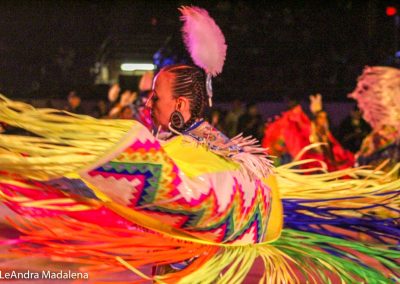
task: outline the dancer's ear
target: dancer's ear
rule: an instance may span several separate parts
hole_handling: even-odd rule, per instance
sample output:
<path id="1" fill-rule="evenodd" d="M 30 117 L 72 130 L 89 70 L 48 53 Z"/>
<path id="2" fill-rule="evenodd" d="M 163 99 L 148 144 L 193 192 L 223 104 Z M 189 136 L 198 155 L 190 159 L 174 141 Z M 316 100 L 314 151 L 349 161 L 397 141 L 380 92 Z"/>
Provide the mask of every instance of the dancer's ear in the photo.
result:
<path id="1" fill-rule="evenodd" d="M 176 110 L 182 112 L 183 112 L 187 110 L 190 110 L 190 100 L 185 97 L 180 97 L 177 99 Z"/>
<path id="2" fill-rule="evenodd" d="M 184 97 L 180 97 L 177 99 L 176 106 L 176 110 L 180 112 L 183 115 L 185 122 L 190 119 L 191 115 L 190 108 L 190 101 L 188 98 Z"/>

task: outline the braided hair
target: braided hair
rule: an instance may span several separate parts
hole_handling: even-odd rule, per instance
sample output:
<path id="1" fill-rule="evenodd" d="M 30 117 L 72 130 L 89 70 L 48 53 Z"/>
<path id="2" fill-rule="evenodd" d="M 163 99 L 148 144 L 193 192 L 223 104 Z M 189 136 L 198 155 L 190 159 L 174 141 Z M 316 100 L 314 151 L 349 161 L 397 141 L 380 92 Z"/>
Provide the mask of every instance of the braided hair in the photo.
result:
<path id="1" fill-rule="evenodd" d="M 173 91 L 173 96 L 176 98 L 181 97 L 185 97 L 189 99 L 190 103 L 190 112 L 191 116 L 189 120 L 185 123 L 182 130 L 189 128 L 196 120 L 203 117 L 205 109 L 207 105 L 206 77 L 205 73 L 202 69 L 195 66 L 186 65 L 180 64 L 168 66 L 163 68 L 162 71 L 167 72 L 174 74 Z"/>

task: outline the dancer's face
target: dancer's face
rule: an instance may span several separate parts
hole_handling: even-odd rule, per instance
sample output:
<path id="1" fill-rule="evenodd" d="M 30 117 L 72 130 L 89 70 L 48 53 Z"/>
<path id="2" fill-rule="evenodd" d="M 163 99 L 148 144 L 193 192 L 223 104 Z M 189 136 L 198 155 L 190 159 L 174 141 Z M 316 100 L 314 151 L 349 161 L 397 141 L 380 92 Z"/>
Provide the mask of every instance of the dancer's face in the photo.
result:
<path id="1" fill-rule="evenodd" d="M 327 113 L 323 111 L 322 111 L 318 113 L 315 120 L 317 126 L 320 127 L 328 127 L 328 120 Z"/>
<path id="2" fill-rule="evenodd" d="M 191 118 L 191 110 L 190 106 L 191 102 L 187 97 L 183 96 L 176 97 L 176 93 L 174 96 L 174 90 L 176 82 L 176 74 L 165 70 L 161 70 L 155 78 L 153 82 L 152 92 L 146 104 L 149 109 L 150 107 L 153 125 L 157 127 L 160 127 L 165 130 L 168 130 L 170 121 L 171 115 L 174 111 L 178 111 L 182 116 L 185 123 Z"/>
<path id="3" fill-rule="evenodd" d="M 177 99 L 173 97 L 173 90 L 174 74 L 167 72 L 161 71 L 155 78 L 153 84 L 153 89 L 148 101 L 145 105 L 151 109 L 151 113 L 153 124 L 157 127 L 161 126 L 164 129 L 168 129 L 168 125 L 170 121 L 170 117 L 173 111 L 177 110 Z"/>

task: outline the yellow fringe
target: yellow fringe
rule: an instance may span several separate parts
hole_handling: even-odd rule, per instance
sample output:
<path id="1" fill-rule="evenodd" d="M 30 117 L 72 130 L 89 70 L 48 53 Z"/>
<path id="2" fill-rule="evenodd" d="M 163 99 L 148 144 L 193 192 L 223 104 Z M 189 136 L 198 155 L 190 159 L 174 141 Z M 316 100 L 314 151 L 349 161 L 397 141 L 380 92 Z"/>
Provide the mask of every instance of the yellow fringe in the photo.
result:
<path id="1" fill-rule="evenodd" d="M 399 172 L 400 164 L 397 164 L 391 171 L 387 172 L 380 171 L 379 168 L 371 170 L 363 168 L 351 168 L 334 172 L 304 175 L 301 171 L 295 172 L 291 169 L 308 161 L 297 161 L 292 163 L 281 166 L 274 169 L 276 174 L 282 199 L 298 199 L 314 201 L 318 199 L 318 204 L 314 206 L 341 208 L 350 208 L 346 213 L 353 214 L 351 208 L 357 209 L 375 204 L 388 205 L 393 209 L 400 210 L 400 197 L 399 193 L 400 181 L 397 177 Z M 399 218 L 398 213 L 392 211 L 382 206 L 376 208 L 363 210 L 355 214 L 366 213 L 371 211 L 383 217 Z"/>
<path id="2" fill-rule="evenodd" d="M 10 125 L 24 129 L 39 136 L 35 137 L 8 135 L 0 135 L 0 170 L 34 179 L 43 180 L 60 177 L 70 172 L 76 171 L 96 161 L 106 153 L 123 138 L 135 122 L 126 120 L 104 120 L 82 115 L 78 115 L 52 109 L 37 109 L 28 104 L 12 101 L 0 94 L 0 120 Z"/>

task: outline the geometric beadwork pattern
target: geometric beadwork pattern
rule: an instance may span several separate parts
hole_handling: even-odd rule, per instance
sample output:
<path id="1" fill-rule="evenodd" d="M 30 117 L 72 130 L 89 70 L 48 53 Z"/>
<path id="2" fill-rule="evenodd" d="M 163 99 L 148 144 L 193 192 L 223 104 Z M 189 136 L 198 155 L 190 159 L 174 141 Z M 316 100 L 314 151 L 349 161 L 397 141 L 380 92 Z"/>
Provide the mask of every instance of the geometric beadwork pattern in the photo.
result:
<path id="1" fill-rule="evenodd" d="M 235 242 L 248 243 L 256 243 L 265 239 L 271 206 L 271 190 L 265 183 L 256 178 L 252 178 L 234 167 L 229 170 L 223 168 L 217 171 L 196 171 L 196 176 L 189 176 L 184 173 L 184 169 L 177 166 L 173 159 L 173 153 L 165 151 L 162 145 L 149 132 L 143 132 L 139 135 L 129 137 L 125 147 L 117 150 L 89 171 L 80 174 L 84 180 L 88 182 L 105 194 L 113 201 L 138 211 L 150 217 L 200 238 L 221 242 L 231 243 Z M 188 167 L 199 169 L 208 169 L 207 164 L 214 159 L 216 154 L 205 150 L 201 160 L 189 161 Z M 178 151 L 201 151 L 203 146 L 185 142 L 181 150 L 178 146 Z"/>
<path id="2" fill-rule="evenodd" d="M 268 220 L 271 199 L 270 190 L 266 185 L 258 180 L 244 182 L 246 177 L 242 175 L 234 176 L 239 172 L 209 173 L 202 176 L 203 180 L 207 180 L 211 182 L 201 184 L 201 188 L 196 188 L 196 178 L 180 177 L 180 171 L 174 163 L 159 146 L 157 141 L 146 141 L 140 143 L 136 141 L 112 160 L 90 171 L 85 178 L 113 199 L 122 204 L 198 237 L 221 242 L 240 242 L 255 243 L 263 240 Z M 198 190 L 202 192 L 198 197 L 187 200 L 181 197 L 180 188 L 188 185 L 189 183 L 192 190 Z M 254 191 L 245 206 L 244 190 Z M 217 194 L 218 190 L 223 192 L 225 202 Z M 224 210 L 219 211 L 224 202 Z"/>
<path id="3" fill-rule="evenodd" d="M 108 162 L 102 166 L 90 172 L 90 176 L 95 176 L 99 175 L 105 178 L 113 176 L 117 180 L 121 179 L 132 180 L 136 178 L 142 182 L 137 186 L 138 193 L 131 199 L 131 207 L 139 206 L 143 205 L 150 204 L 154 201 L 155 196 L 158 185 L 161 172 L 161 165 L 154 164 L 136 163 L 126 163 Z"/>

